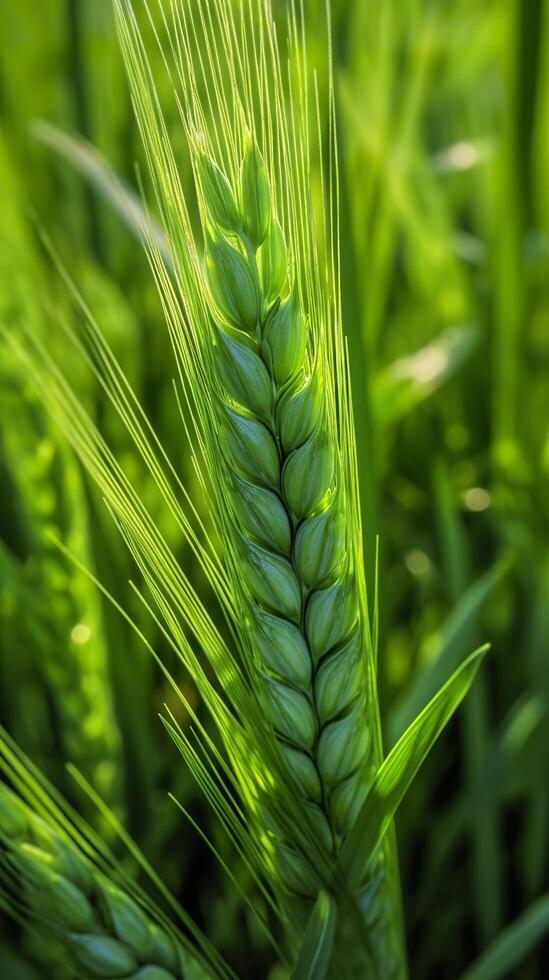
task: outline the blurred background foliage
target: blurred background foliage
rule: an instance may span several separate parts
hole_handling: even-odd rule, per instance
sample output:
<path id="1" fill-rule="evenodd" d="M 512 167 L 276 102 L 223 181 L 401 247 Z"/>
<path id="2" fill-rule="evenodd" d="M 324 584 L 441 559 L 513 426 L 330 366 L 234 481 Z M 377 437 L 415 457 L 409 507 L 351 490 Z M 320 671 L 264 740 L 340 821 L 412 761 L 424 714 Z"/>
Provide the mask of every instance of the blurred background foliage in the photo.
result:
<path id="1" fill-rule="evenodd" d="M 379 534 L 380 645 L 379 679 L 388 747 L 456 665 L 482 640 L 494 646 L 476 686 L 402 805 L 397 822 L 412 978 L 458 978 L 483 948 L 549 890 L 549 5 L 545 0 L 333 0 L 333 45 L 339 143 L 343 311 L 350 346 L 370 594 L 374 591 L 376 538 Z M 2 348 L 0 358 L 0 720 L 67 797 L 106 835 L 113 835 L 65 771 L 71 760 L 124 822 L 163 878 L 245 977 L 265 976 L 271 960 L 255 922 L 220 866 L 166 796 L 172 790 L 210 835 L 244 888 L 251 886 L 155 717 L 164 701 L 181 712 L 138 638 L 81 569 L 68 562 L 51 537 L 58 537 L 128 611 L 154 647 L 174 666 L 162 637 L 127 585 L 137 575 L 95 490 L 44 410 L 20 363 Z M 194 476 L 172 387 L 174 367 L 155 289 L 142 249 L 108 199 L 78 167 L 56 130 L 37 129 L 37 119 L 89 141 L 128 186 L 148 185 L 108 0 L 18 0 L 0 13 L 0 319 L 5 330 L 25 325 L 46 337 L 94 419 L 139 484 L 165 536 L 199 588 L 198 572 L 134 458 L 128 436 L 65 338 L 62 319 L 73 316 L 65 287 L 53 270 L 37 229 L 44 228 L 89 304 L 175 465 L 192 487 Z M 308 42 L 321 93 L 327 90 L 322 4 L 307 0 Z M 182 134 L 156 50 L 150 45 L 185 188 L 193 192 Z M 17 952 L 7 924 L 0 934 L 0 956 L 10 977 L 28 977 L 35 949 Z M 542 975 L 548 951 L 539 945 L 512 974 L 529 980 Z M 45 310 L 54 310 L 59 332 L 45 334 Z M 191 701 L 195 698 L 189 678 L 180 677 Z M 283 19 L 286 3 L 276 0 L 274 8 Z"/>

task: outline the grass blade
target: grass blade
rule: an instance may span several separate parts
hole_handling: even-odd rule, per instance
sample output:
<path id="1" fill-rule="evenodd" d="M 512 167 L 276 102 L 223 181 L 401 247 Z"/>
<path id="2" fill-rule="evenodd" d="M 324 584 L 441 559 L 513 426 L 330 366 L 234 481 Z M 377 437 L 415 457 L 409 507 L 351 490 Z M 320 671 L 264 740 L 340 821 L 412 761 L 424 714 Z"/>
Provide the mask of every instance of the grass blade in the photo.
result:
<path id="1" fill-rule="evenodd" d="M 351 884 L 358 883 L 373 853 L 389 827 L 392 819 L 409 785 L 438 737 L 470 688 L 488 646 L 484 646 L 471 655 L 440 690 L 410 726 L 381 766 L 354 826 L 341 852 L 340 867 Z"/>
<path id="2" fill-rule="evenodd" d="M 499 935 L 486 949 L 474 964 L 465 973 L 461 980 L 498 980 L 509 975 L 522 962 L 549 930 L 549 893 L 532 904 L 529 909 Z"/>
<path id="3" fill-rule="evenodd" d="M 392 711 L 388 726 L 389 744 L 393 745 L 427 703 L 455 669 L 466 652 L 463 648 L 462 636 L 470 629 L 477 619 L 487 598 L 498 583 L 507 569 L 507 564 L 498 563 L 470 586 L 449 615 L 441 630 L 441 639 L 438 652 L 430 658 L 422 670 L 418 671 L 400 702 Z"/>
<path id="4" fill-rule="evenodd" d="M 170 265 L 169 252 L 162 229 L 147 213 L 137 195 L 118 175 L 95 147 L 83 138 L 72 136 L 49 123 L 39 120 L 33 124 L 32 131 L 34 136 L 68 162 L 110 206 L 119 216 L 131 232 L 141 241 L 144 233 L 155 242 L 165 262 Z"/>
<path id="5" fill-rule="evenodd" d="M 325 977 L 330 964 L 336 925 L 336 906 L 330 895 L 326 891 L 321 891 L 309 919 L 296 965 L 291 976 L 291 980 L 321 980 Z"/>

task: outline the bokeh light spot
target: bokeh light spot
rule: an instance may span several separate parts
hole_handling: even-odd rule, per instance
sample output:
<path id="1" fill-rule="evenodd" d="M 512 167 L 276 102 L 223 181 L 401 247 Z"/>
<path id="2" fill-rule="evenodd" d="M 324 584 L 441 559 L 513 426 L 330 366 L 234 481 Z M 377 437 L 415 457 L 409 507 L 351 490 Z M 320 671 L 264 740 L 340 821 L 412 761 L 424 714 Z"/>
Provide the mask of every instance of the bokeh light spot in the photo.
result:
<path id="1" fill-rule="evenodd" d="M 89 626 L 83 623 L 78 623 L 72 628 L 70 636 L 73 642 L 78 645 L 83 645 L 89 641 L 91 634 Z"/>
<path id="2" fill-rule="evenodd" d="M 486 510 L 490 505 L 491 499 L 488 491 L 480 487 L 474 487 L 465 492 L 464 497 L 464 502 L 467 509 L 474 512 L 480 512 Z"/>
<path id="3" fill-rule="evenodd" d="M 407 554 L 405 558 L 405 564 L 410 573 L 417 577 L 425 576 L 431 570 L 431 562 L 427 554 L 421 550 L 417 549 L 414 549 Z"/>

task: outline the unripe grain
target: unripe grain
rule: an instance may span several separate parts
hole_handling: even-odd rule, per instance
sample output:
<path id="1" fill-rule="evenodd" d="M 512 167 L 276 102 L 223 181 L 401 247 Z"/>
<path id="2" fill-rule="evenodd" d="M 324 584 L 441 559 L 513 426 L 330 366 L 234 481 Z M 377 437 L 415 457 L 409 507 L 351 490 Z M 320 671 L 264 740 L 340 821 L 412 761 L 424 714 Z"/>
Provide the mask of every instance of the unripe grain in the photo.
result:
<path id="1" fill-rule="evenodd" d="M 294 561 L 298 575 L 309 588 L 316 587 L 332 574 L 344 557 L 346 547 L 343 520 L 335 498 L 326 509 L 302 522 L 297 530 L 294 548 Z"/>
<path id="2" fill-rule="evenodd" d="M 256 275 L 240 252 L 224 239 L 209 239 L 207 246 L 207 260 L 208 278 L 213 300 L 222 316 L 231 326 L 251 332 L 255 330 L 260 313 L 259 289 Z"/>
<path id="3" fill-rule="evenodd" d="M 241 207 L 245 230 L 253 245 L 258 248 L 264 240 L 269 228 L 271 217 L 271 207 L 269 183 L 267 177 L 263 160 L 256 146 L 251 143 L 246 152 L 242 163 L 241 180 Z"/>
<path id="4" fill-rule="evenodd" d="M 230 233 L 237 231 L 241 224 L 237 204 L 231 187 L 225 176 L 208 154 L 200 154 L 198 158 L 198 169 L 203 192 L 203 196 L 206 203 L 209 217 L 211 221 L 219 226 L 222 230 Z"/>
<path id="5" fill-rule="evenodd" d="M 268 486 L 279 486 L 280 461 L 276 444 L 269 430 L 259 421 L 250 417 L 246 417 L 227 408 L 224 413 L 225 433 L 225 451 L 228 458 L 234 465 L 237 471 Z"/>
<path id="6" fill-rule="evenodd" d="M 260 655 L 265 664 L 273 671 L 288 679 L 293 684 L 306 690 L 311 681 L 312 667 L 308 648 L 302 633 L 294 624 L 279 616 L 275 616 L 256 607 L 254 614 L 256 628 L 254 638 Z"/>
<path id="7" fill-rule="evenodd" d="M 334 462 L 333 449 L 325 432 L 317 430 L 305 443 L 289 455 L 284 465 L 282 480 L 285 498 L 291 510 L 296 517 L 303 517 L 318 506 L 330 487 L 334 476 Z"/>
<path id="8" fill-rule="evenodd" d="M 261 544 L 288 557 L 291 549 L 291 527 L 288 515 L 279 496 L 273 491 L 240 478 L 235 475 L 233 479 L 234 493 L 233 506 L 236 514 L 242 524 L 257 540 Z"/>
<path id="9" fill-rule="evenodd" d="M 320 718 L 325 722 L 334 717 L 347 707 L 356 696 L 358 691 L 364 688 L 364 667 L 360 647 L 359 636 L 355 633 L 341 650 L 324 659 L 320 665 L 315 678 L 315 701 Z"/>
<path id="10" fill-rule="evenodd" d="M 107 978 L 122 977 L 138 968 L 139 964 L 136 957 L 130 949 L 118 940 L 108 935 L 102 935 L 73 933 L 68 936 L 68 945 L 79 965 L 93 977 Z"/>
<path id="11" fill-rule="evenodd" d="M 289 298 L 280 304 L 277 309 L 267 321 L 265 329 L 265 341 L 273 374 L 277 385 L 282 386 L 293 375 L 302 364 L 305 352 L 307 332 L 305 320 L 296 302 L 295 295 L 291 294 Z"/>
<path id="12" fill-rule="evenodd" d="M 244 576 L 253 596 L 260 600 L 270 610 L 277 611 L 295 623 L 299 622 L 301 611 L 301 592 L 299 584 L 292 566 L 288 560 L 248 541 L 246 547 L 246 561 L 244 567 Z"/>
<path id="13" fill-rule="evenodd" d="M 233 335 L 218 321 L 217 371 L 223 389 L 220 428 L 235 527 L 225 524 L 235 553 L 243 558 L 238 588 L 248 612 L 244 617 L 258 679 L 258 696 L 279 743 L 281 756 L 303 801 L 309 831 L 320 849 L 332 856 L 350 826 L 355 801 L 371 769 L 372 730 L 366 712 L 366 671 L 363 627 L 357 585 L 347 553 L 349 545 L 345 511 L 346 497 L 337 432 L 323 390 L 322 368 L 310 343 L 309 326 L 296 284 L 290 281 L 283 232 L 274 216 L 264 166 L 249 150 L 242 166 L 240 202 L 244 227 L 240 252 L 223 239 L 207 249 L 207 269 L 217 307 L 225 321 L 242 333 Z M 276 839 L 277 866 L 289 891 L 314 898 L 318 885 L 305 858 L 286 840 L 280 823 L 273 815 L 263 823 Z"/>
<path id="14" fill-rule="evenodd" d="M 286 247 L 282 231 L 279 223 L 275 218 L 271 223 L 269 231 L 265 240 L 258 251 L 258 263 L 262 290 L 268 300 L 272 300 L 281 294 L 285 285 L 287 277 L 287 258 Z"/>
<path id="15" fill-rule="evenodd" d="M 343 718 L 330 722 L 323 730 L 319 738 L 318 751 L 318 763 L 321 776 L 328 785 L 333 786 L 345 779 L 358 768 L 370 746 L 370 740 L 368 728 L 363 724 L 364 702 L 360 698 L 350 713 Z"/>
<path id="16" fill-rule="evenodd" d="M 263 419 L 269 419 L 272 413 L 273 403 L 273 388 L 271 379 L 264 363 L 244 339 L 239 340 L 231 336 L 223 329 L 219 329 L 218 336 L 217 363 L 220 377 L 228 393 L 234 401 L 248 409 Z"/>
<path id="17" fill-rule="evenodd" d="M 305 620 L 307 636 L 312 653 L 317 661 L 329 651 L 343 642 L 356 622 L 357 614 L 352 583 L 347 577 L 336 581 L 330 587 L 313 593 L 308 602 Z"/>
<path id="18" fill-rule="evenodd" d="M 323 405 L 317 377 L 313 374 L 296 390 L 291 388 L 281 396 L 277 409 L 277 423 L 283 450 L 288 453 L 304 444 L 319 424 Z"/>
<path id="19" fill-rule="evenodd" d="M 150 980 L 183 980 L 185 961 L 195 963 L 134 899 L 98 870 L 70 840 L 35 814 L 5 784 L 0 785 L 0 868 L 9 867 L 8 885 L 12 889 L 17 882 L 17 904 L 22 913 L 31 916 L 34 925 L 48 932 L 66 951 L 67 964 L 75 975 L 120 980 L 133 976 Z M 198 974 L 206 979 L 207 974 L 198 967 Z"/>
<path id="20" fill-rule="evenodd" d="M 273 725 L 280 734 L 297 745 L 306 749 L 311 749 L 314 743 L 316 732 L 316 724 L 313 710 L 311 704 L 305 696 L 293 688 L 279 683 L 269 678 L 266 683 L 268 709 L 271 715 Z"/>
<path id="21" fill-rule="evenodd" d="M 128 943 L 139 955 L 143 956 L 147 954 L 150 942 L 149 925 L 147 918 L 144 913 L 134 901 L 106 880 L 102 880 L 100 888 L 100 900 L 102 901 L 105 917 L 110 923 L 115 936 L 123 942 Z"/>
<path id="22" fill-rule="evenodd" d="M 289 769 L 299 786 L 303 787 L 306 797 L 314 801 L 320 802 L 322 796 L 322 790 L 318 771 L 311 757 L 303 752 L 286 743 L 281 743 L 281 750 Z"/>

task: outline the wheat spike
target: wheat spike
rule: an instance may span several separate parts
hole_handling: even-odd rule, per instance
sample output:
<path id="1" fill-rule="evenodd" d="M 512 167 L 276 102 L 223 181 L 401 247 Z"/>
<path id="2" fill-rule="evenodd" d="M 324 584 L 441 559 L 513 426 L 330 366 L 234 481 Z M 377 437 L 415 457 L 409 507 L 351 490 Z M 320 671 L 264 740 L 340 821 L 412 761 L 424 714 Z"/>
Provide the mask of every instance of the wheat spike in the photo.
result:
<path id="1" fill-rule="evenodd" d="M 349 559 L 340 463 L 327 419 L 329 408 L 322 394 L 321 368 L 308 344 L 308 325 L 290 278 L 282 230 L 272 213 L 269 183 L 259 151 L 250 144 L 242 163 L 240 188 L 235 194 L 215 163 L 204 155 L 199 168 L 209 223 L 206 264 L 217 331 L 216 365 L 223 387 L 219 416 L 220 438 L 230 486 L 235 536 L 243 558 L 242 584 L 249 612 L 248 640 L 261 683 L 263 703 L 279 740 L 280 746 L 328 850 L 332 851 L 349 827 L 366 791 L 372 766 L 372 742 L 365 702 L 364 637 L 352 565 Z"/>
<path id="2" fill-rule="evenodd" d="M 72 962 L 76 976 L 94 978 L 105 977 L 138 980 L 181 980 L 190 977 L 205 980 L 207 974 L 194 963 L 187 966 L 185 955 L 173 938 L 150 918 L 137 902 L 97 869 L 73 844 L 28 807 L 5 784 L 0 784 L 0 870 L 5 881 L 16 882 L 17 908 L 58 942 Z"/>
<path id="3" fill-rule="evenodd" d="M 367 630 L 349 535 L 348 499 L 334 420 L 324 390 L 321 359 L 316 357 L 309 329 L 289 267 L 285 239 L 272 209 L 268 178 L 258 149 L 250 144 L 242 163 L 239 188 L 234 189 L 212 159 L 202 156 L 198 167 L 206 226 L 206 265 L 214 324 L 213 366 L 220 381 L 218 424 L 227 485 L 229 518 L 224 524 L 230 551 L 242 559 L 235 578 L 240 583 L 250 655 L 256 668 L 259 696 L 275 733 L 289 773 L 298 788 L 318 841 L 328 854 L 336 855 L 360 808 L 376 767 L 372 706 L 369 702 Z M 362 893 L 362 906 L 387 977 L 398 970 L 388 937 L 392 928 L 378 916 L 385 903 L 380 900 L 387 872 L 385 854 L 380 854 Z M 314 898 L 317 887 L 306 862 L 281 832 L 277 852 L 279 873 L 290 892 Z"/>

